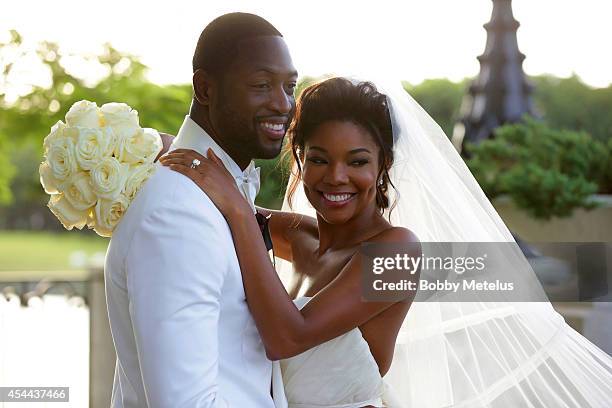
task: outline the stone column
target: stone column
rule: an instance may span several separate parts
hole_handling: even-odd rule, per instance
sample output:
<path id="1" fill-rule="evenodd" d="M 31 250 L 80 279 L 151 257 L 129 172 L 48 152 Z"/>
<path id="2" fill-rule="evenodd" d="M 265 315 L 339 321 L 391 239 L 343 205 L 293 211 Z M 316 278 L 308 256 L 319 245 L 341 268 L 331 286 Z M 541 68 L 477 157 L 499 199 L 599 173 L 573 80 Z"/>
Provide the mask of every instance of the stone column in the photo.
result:
<path id="1" fill-rule="evenodd" d="M 88 300 L 90 312 L 90 408 L 106 408 L 110 407 L 112 387 L 116 360 L 116 355 L 110 331 L 105 294 L 104 277 L 103 268 L 91 268 L 89 275 L 89 293 Z"/>

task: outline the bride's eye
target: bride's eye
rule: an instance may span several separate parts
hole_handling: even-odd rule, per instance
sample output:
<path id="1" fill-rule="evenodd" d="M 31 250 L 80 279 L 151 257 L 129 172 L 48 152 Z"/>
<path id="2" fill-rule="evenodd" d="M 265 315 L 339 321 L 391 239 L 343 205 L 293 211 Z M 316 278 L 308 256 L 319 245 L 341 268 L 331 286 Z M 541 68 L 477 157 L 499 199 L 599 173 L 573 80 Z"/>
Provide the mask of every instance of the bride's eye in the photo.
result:
<path id="1" fill-rule="evenodd" d="M 362 166 L 370 162 L 366 159 L 359 159 L 357 160 L 353 160 L 350 164 L 354 166 Z"/>
<path id="2" fill-rule="evenodd" d="M 325 164 L 326 162 L 324 159 L 316 157 L 310 157 L 306 159 L 307 161 L 312 163 L 315 164 Z"/>

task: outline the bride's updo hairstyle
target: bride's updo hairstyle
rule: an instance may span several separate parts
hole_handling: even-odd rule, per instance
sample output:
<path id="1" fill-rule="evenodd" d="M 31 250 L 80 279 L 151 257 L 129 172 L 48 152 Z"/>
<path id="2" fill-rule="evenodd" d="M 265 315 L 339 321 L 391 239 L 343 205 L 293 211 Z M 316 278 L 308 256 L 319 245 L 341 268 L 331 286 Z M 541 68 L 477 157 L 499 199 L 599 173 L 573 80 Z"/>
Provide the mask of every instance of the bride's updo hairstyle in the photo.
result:
<path id="1" fill-rule="evenodd" d="M 373 83 L 367 82 L 352 82 L 345 78 L 338 77 L 325 80 L 307 87 L 301 94 L 297 103 L 295 116 L 287 132 L 289 140 L 287 147 L 291 152 L 293 160 L 292 166 L 297 172 L 293 181 L 288 187 L 288 202 L 291 208 L 293 196 L 302 177 L 303 170 L 301 164 L 304 159 L 304 150 L 305 144 L 309 137 L 321 124 L 331 121 L 346 121 L 351 122 L 365 129 L 374 139 L 379 148 L 379 159 L 380 167 L 377 178 L 377 187 L 376 204 L 381 213 L 389 207 L 388 188 L 391 183 L 388 172 L 393 162 L 393 140 L 391 120 L 386 96 L 378 91 Z"/>

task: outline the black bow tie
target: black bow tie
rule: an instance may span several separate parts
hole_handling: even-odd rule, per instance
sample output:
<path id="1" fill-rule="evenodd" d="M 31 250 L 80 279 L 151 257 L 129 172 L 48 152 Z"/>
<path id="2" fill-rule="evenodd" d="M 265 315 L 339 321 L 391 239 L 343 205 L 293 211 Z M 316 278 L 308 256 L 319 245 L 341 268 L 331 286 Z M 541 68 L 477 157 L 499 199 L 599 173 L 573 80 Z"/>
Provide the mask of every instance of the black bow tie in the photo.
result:
<path id="1" fill-rule="evenodd" d="M 257 211 L 255 215 L 258 224 L 260 228 L 265 245 L 267 250 L 270 251 L 273 247 L 272 241 L 270 233 L 268 223 L 269 225 L 269 218 L 272 216 L 270 215 L 267 217 Z"/>

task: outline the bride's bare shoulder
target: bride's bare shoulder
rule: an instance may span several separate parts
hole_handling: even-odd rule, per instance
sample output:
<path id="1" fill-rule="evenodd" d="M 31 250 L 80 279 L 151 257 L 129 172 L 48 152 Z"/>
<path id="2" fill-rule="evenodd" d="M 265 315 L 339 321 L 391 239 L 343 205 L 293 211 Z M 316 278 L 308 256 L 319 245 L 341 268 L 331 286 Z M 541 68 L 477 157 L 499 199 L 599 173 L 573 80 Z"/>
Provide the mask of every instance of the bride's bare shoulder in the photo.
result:
<path id="1" fill-rule="evenodd" d="M 420 240 L 414 232 L 407 228 L 401 227 L 393 226 L 384 230 L 375 236 L 368 240 L 368 242 L 379 243 L 395 243 L 399 244 L 408 243 L 420 243 Z"/>

